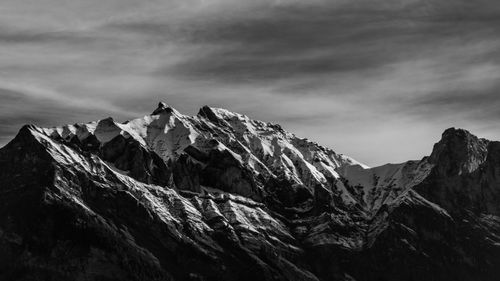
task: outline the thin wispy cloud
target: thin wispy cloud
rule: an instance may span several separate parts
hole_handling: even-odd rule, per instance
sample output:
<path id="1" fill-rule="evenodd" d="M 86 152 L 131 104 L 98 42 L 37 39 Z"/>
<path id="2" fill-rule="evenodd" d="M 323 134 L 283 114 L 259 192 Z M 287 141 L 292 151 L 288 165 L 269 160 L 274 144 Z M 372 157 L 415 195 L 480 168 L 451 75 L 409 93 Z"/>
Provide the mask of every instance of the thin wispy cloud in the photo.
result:
<path id="1" fill-rule="evenodd" d="M 204 104 L 225 107 L 260 119 L 282 123 L 284 127 L 373 165 L 421 157 L 429 153 L 433 143 L 445 128 L 453 126 L 465 127 L 483 136 L 500 139 L 498 128 L 500 98 L 496 97 L 500 86 L 500 3 L 492 0 L 469 1 L 461 0 L 320 1 L 227 1 L 144 1 L 134 0 L 66 1 L 52 0 L 28 1 L 8 1 L 0 3 L 0 83 L 2 103 L 2 142 L 12 137 L 23 123 L 58 124 L 63 120 L 68 122 L 93 120 L 111 115 L 126 119 L 149 113 L 157 100 L 164 100 L 180 110 L 192 115 Z M 16 115 L 16 109 L 24 105 L 23 115 Z"/>

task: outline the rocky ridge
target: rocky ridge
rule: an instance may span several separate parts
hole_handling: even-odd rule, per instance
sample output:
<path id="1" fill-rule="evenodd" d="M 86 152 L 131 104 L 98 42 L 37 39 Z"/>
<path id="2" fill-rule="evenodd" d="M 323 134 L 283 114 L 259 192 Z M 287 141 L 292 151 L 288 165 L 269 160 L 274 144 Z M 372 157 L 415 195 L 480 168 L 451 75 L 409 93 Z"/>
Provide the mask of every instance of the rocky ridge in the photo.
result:
<path id="1" fill-rule="evenodd" d="M 0 151 L 0 279 L 5 280 L 423 280 L 495 280 L 500 263 L 500 145 L 496 142 L 479 139 L 465 130 L 447 129 L 429 157 L 420 160 L 371 168 L 323 146 L 285 131 L 279 125 L 250 119 L 246 116 L 218 108 L 202 107 L 196 116 L 187 116 L 161 102 L 151 115 L 121 123 L 109 118 L 94 122 L 47 128 L 25 125 L 14 139 Z"/>

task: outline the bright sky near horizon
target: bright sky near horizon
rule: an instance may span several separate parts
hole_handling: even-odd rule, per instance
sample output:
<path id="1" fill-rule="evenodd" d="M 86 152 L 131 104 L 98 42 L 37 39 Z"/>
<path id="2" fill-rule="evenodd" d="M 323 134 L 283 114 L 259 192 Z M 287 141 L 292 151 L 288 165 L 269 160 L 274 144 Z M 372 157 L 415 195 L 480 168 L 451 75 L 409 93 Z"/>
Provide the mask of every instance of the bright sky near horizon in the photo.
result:
<path id="1" fill-rule="evenodd" d="M 44 126 L 96 120 L 111 116 L 122 121 L 150 113 L 160 99 L 186 114 L 194 114 L 205 104 L 245 114 L 256 119 L 280 123 L 287 130 L 321 143 L 371 166 L 420 158 L 430 153 L 433 145 L 447 127 L 462 127 L 482 137 L 500 140 L 500 2 L 493 0 L 319 0 L 308 1 L 286 0 L 56 0 L 1 0 L 0 5 L 0 146 L 9 141 L 23 124 L 32 123 Z"/>

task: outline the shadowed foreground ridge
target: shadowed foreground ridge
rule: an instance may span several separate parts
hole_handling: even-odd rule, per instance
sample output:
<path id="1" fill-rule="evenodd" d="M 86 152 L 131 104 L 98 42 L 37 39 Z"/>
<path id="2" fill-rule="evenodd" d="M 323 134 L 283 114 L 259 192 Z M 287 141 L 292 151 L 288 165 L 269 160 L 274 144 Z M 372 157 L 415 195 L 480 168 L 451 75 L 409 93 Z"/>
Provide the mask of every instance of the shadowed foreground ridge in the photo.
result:
<path id="1" fill-rule="evenodd" d="M 151 115 L 121 123 L 109 118 L 95 122 L 42 129 L 32 125 L 24 126 L 13 140 L 0 150 L 0 280 L 358 280 L 497 280 L 500 270 L 500 143 L 479 138 L 462 129 L 447 129 L 429 156 L 421 160 L 370 168 L 351 158 L 283 130 L 279 125 L 259 121 L 222 109 L 204 106 L 196 116 L 185 116 L 162 102 Z"/>

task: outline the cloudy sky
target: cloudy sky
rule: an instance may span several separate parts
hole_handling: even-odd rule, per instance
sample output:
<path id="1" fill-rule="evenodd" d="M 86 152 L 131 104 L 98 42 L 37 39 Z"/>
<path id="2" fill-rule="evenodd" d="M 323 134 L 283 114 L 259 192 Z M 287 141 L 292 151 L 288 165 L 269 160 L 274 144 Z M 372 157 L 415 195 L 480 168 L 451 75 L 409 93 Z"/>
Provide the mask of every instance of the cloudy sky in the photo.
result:
<path id="1" fill-rule="evenodd" d="M 43 126 L 97 120 L 111 115 L 121 121 L 150 113 L 160 99 L 186 114 L 195 114 L 202 105 L 222 107 L 262 120 L 280 123 L 287 129 L 372 165 L 416 159 L 429 154 L 433 144 L 447 127 L 464 127 L 483 137 L 500 140 L 500 1 L 493 0 L 234 0 L 1 0 L 0 5 L 0 146 L 12 138 L 23 123 L 34 123 Z"/>

